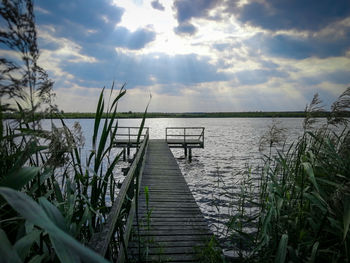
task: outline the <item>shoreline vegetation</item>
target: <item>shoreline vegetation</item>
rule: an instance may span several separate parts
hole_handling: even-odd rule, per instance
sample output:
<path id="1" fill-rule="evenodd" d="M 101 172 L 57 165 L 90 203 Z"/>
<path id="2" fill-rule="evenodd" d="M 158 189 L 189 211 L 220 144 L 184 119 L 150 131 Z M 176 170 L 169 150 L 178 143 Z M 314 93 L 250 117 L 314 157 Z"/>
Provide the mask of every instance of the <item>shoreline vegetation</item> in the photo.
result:
<path id="1" fill-rule="evenodd" d="M 252 112 L 188 112 L 178 113 L 156 112 L 148 112 L 145 118 L 303 118 L 307 117 L 309 113 L 305 111 L 282 111 L 270 112 L 260 111 Z M 52 119 L 95 119 L 95 113 L 91 112 L 60 112 L 49 116 L 45 113 L 36 112 L 35 115 L 36 119 L 43 119 L 47 118 Z M 116 118 L 125 119 L 140 119 L 144 117 L 144 112 L 130 112 L 121 112 L 117 113 Z M 312 115 L 313 118 L 329 118 L 333 112 L 325 111 L 320 112 L 313 112 Z M 8 113 L 3 113 L 3 119 L 20 119 L 21 117 L 19 113 Z M 350 118 L 350 112 L 345 111 L 343 112 L 338 112 L 336 117 L 341 117 Z M 106 119 L 107 115 L 104 112 L 101 117 Z"/>
<path id="2" fill-rule="evenodd" d="M 0 2 L 0 14 L 8 24 L 8 28 L 0 28 L 0 43 L 19 54 L 22 60 L 0 59 L 0 146 L 0 248 L 1 262 L 102 262 L 116 261 L 125 245 L 124 235 L 131 199 L 125 199 L 121 207 L 123 212 L 117 219 L 116 226 L 113 230 L 109 253 L 105 258 L 88 247 L 93 236 L 102 230 L 119 192 L 126 185 L 116 180 L 117 166 L 122 153 L 113 153 L 113 142 L 116 132 L 114 125 L 118 118 L 122 118 L 123 113 L 117 113 L 118 102 L 127 93 L 123 85 L 116 97 L 105 96 L 102 88 L 95 114 L 86 115 L 94 119 L 93 134 L 90 138 L 92 147 L 86 159 L 82 154 L 85 141 L 78 121 L 70 130 L 62 119 L 70 115 L 59 110 L 52 102 L 52 91 L 53 83 L 44 69 L 38 66 L 39 52 L 37 42 L 33 2 L 29 0 L 13 0 Z M 350 87 L 332 104 L 330 113 L 325 111 L 317 94 L 304 111 L 283 114 L 261 112 L 239 113 L 181 113 L 175 114 L 147 113 L 148 106 L 143 114 L 128 112 L 124 118 L 143 118 L 140 126 L 139 137 L 146 117 L 304 117 L 303 135 L 287 148 L 274 150 L 279 143 L 284 143 L 283 129 L 273 125 L 259 141 L 269 153 L 265 155 L 263 166 L 258 170 L 259 184 L 254 184 L 252 175 L 253 167 L 247 169 L 238 185 L 240 191 L 233 196 L 232 216 L 227 224 L 228 245 L 238 253 L 237 262 L 350 262 L 350 132 L 349 127 Z M 216 254 L 215 245 L 211 242 L 201 250 L 203 262 L 226 262 L 221 254 Z M 40 120 L 47 117 L 60 118 L 61 124 L 58 128 L 53 121 L 49 130 L 41 128 Z M 314 127 L 316 117 L 327 117 L 327 124 L 321 128 Z M 84 118 L 82 113 L 71 113 L 70 118 Z M 149 251 L 147 247 L 140 255 L 147 259 Z M 332 127 L 342 128 L 340 135 L 333 131 Z M 16 118 L 12 123 L 3 119 L 7 117 Z M 15 104 L 6 103 L 11 99 Z M 37 112 L 45 108 L 45 113 Z"/>
<path id="3" fill-rule="evenodd" d="M 227 231 L 230 242 L 231 249 L 237 252 L 236 262 L 349 262 L 350 254 L 350 236 L 349 232 L 350 220 L 350 132 L 347 119 L 330 118 L 322 127 L 314 126 L 316 120 L 311 117 L 305 117 L 303 124 L 304 133 L 289 146 L 278 149 L 278 144 L 284 144 L 283 129 L 274 124 L 260 139 L 261 146 L 266 150 L 263 159 L 263 163 L 260 167 L 251 167 L 240 174 L 242 178 L 238 185 L 240 192 L 235 197 L 235 202 L 232 207 L 233 215 L 227 224 Z M 340 105 L 350 108 L 350 87 L 333 105 L 333 109 Z M 254 182 L 253 171 L 257 168 L 258 183 Z M 311 110 L 316 109 L 320 104 L 315 99 L 316 103 L 311 103 Z M 334 126 L 339 128 L 338 133 L 333 130 Z"/>

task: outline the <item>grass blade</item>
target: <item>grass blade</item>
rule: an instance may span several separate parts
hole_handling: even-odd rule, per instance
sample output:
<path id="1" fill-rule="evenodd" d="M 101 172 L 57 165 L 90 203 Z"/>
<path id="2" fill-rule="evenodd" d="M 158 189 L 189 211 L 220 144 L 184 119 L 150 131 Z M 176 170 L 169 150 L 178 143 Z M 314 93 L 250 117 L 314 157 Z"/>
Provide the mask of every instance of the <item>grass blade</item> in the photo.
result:
<path id="1" fill-rule="evenodd" d="M 44 259 L 46 257 L 45 253 L 44 255 L 36 255 L 27 263 L 41 263 Z"/>
<path id="2" fill-rule="evenodd" d="M 344 207 L 343 222 L 344 228 L 343 237 L 343 241 L 345 240 L 349 229 L 350 221 L 350 198 L 349 196 L 345 199 L 344 203 Z"/>
<path id="3" fill-rule="evenodd" d="M 37 167 L 24 167 L 15 172 L 11 173 L 5 177 L 4 178 L 4 179 L 0 181 L 0 187 L 8 187 L 17 190 L 19 190 L 28 183 L 37 175 L 41 168 Z"/>
<path id="4" fill-rule="evenodd" d="M 312 166 L 309 162 L 305 162 L 303 163 L 302 164 L 303 168 L 305 172 L 308 176 L 309 181 L 310 180 L 317 191 L 318 192 L 319 192 L 319 188 L 315 178 L 314 172 Z"/>
<path id="5" fill-rule="evenodd" d="M 102 117 L 104 106 L 104 102 L 103 97 L 104 87 L 100 95 L 96 111 L 95 118 L 94 126 L 93 141 L 93 148 L 95 151 L 96 147 L 96 142 L 98 133 L 99 125 Z"/>
<path id="6" fill-rule="evenodd" d="M 288 236 L 287 234 L 283 234 L 280 240 L 276 257 L 274 262 L 277 263 L 284 263 L 286 258 L 287 248 L 288 240 Z"/>
<path id="7" fill-rule="evenodd" d="M 43 209 L 32 199 L 23 193 L 14 190 L 9 188 L 0 187 L 0 193 L 15 210 L 23 217 L 32 223 L 44 229 L 49 235 L 55 244 L 56 252 L 59 257 L 65 258 L 66 254 L 58 254 L 61 253 L 66 253 L 61 250 L 62 247 L 69 248 L 72 253 L 78 256 L 82 261 L 87 262 L 101 262 L 106 263 L 107 261 L 102 257 L 90 249 L 86 247 L 80 243 L 71 236 L 62 230 L 51 220 Z"/>
<path id="8" fill-rule="evenodd" d="M 308 262 L 310 263 L 314 263 L 316 258 L 318 248 L 319 244 L 319 242 L 316 242 L 313 246 L 311 256 Z"/>
<path id="9" fill-rule="evenodd" d="M 40 206 L 43 208 L 47 215 L 51 220 L 57 226 L 61 229 L 66 232 L 68 232 L 68 229 L 66 225 L 65 220 L 61 213 L 60 212 L 57 207 L 50 203 L 46 198 L 42 197 L 40 197 L 38 201 L 39 201 Z"/>
<path id="10" fill-rule="evenodd" d="M 3 262 L 7 262 L 20 263 L 22 262 L 14 248 L 12 247 L 10 242 L 7 237 L 5 232 L 1 229 L 0 230 L 0 249 L 1 261 Z"/>
<path id="11" fill-rule="evenodd" d="M 41 233 L 43 232 L 38 230 L 33 229 L 33 231 L 32 231 L 17 241 L 14 246 L 15 249 L 22 260 L 25 260 L 26 257 L 30 251 L 31 248 L 34 242 L 38 241 Z"/>
<path id="12" fill-rule="evenodd" d="M 144 128 L 145 121 L 147 113 L 148 108 L 150 104 L 152 96 L 150 95 L 149 101 L 146 108 L 144 113 L 143 116 L 140 126 L 138 133 L 137 141 L 137 145 L 139 145 L 140 140 L 143 128 Z"/>

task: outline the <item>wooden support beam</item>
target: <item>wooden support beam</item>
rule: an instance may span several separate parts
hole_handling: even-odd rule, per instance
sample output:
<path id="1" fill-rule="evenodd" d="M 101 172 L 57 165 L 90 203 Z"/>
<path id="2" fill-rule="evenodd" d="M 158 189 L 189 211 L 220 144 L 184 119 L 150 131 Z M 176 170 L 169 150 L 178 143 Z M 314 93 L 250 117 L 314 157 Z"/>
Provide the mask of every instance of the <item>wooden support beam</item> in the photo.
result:
<path id="1" fill-rule="evenodd" d="M 126 159 L 126 149 L 124 146 L 123 151 L 123 160 L 125 163 Z"/>

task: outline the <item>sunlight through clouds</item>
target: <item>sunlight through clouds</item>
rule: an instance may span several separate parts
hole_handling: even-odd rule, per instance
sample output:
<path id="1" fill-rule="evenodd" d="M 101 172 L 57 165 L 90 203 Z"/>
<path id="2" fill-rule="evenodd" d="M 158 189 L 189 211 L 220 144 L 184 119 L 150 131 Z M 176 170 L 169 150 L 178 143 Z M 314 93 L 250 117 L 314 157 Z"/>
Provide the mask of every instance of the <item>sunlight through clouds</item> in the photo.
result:
<path id="1" fill-rule="evenodd" d="M 90 102 L 89 96 L 95 96 L 90 91 L 107 86 L 114 80 L 119 84 L 127 82 L 128 96 L 124 105 L 134 111 L 143 111 L 143 101 L 152 93 L 151 110 L 172 112 L 195 111 L 303 110 L 306 103 L 317 91 L 328 101 L 332 101 L 350 85 L 350 1 L 340 0 L 330 6 L 329 0 L 309 1 L 296 0 L 291 2 L 243 0 L 102 0 L 98 2 L 91 0 L 64 0 L 56 2 L 37 0 L 35 8 L 41 54 L 40 63 L 48 70 L 55 83 L 55 90 L 65 95 L 70 102 L 79 96 Z M 67 103 L 60 101 L 61 107 L 69 109 Z M 88 106 L 84 105 L 79 111 L 89 111 Z"/>

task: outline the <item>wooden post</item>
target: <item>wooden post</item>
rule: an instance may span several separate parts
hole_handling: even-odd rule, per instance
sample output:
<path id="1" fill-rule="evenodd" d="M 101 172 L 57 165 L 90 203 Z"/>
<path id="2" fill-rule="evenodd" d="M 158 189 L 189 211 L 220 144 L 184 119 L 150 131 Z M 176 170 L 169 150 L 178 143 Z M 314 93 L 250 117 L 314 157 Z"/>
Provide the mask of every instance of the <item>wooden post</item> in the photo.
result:
<path id="1" fill-rule="evenodd" d="M 191 163 L 192 159 L 192 148 L 189 148 L 189 160 Z"/>
<path id="2" fill-rule="evenodd" d="M 126 159 L 126 150 L 124 146 L 123 148 L 123 160 L 125 163 Z"/>
<path id="3" fill-rule="evenodd" d="M 127 146 L 127 155 L 128 159 L 130 155 L 130 148 L 131 147 Z"/>
<path id="4" fill-rule="evenodd" d="M 184 152 L 186 158 L 187 156 L 187 148 L 185 144 L 184 148 Z"/>

